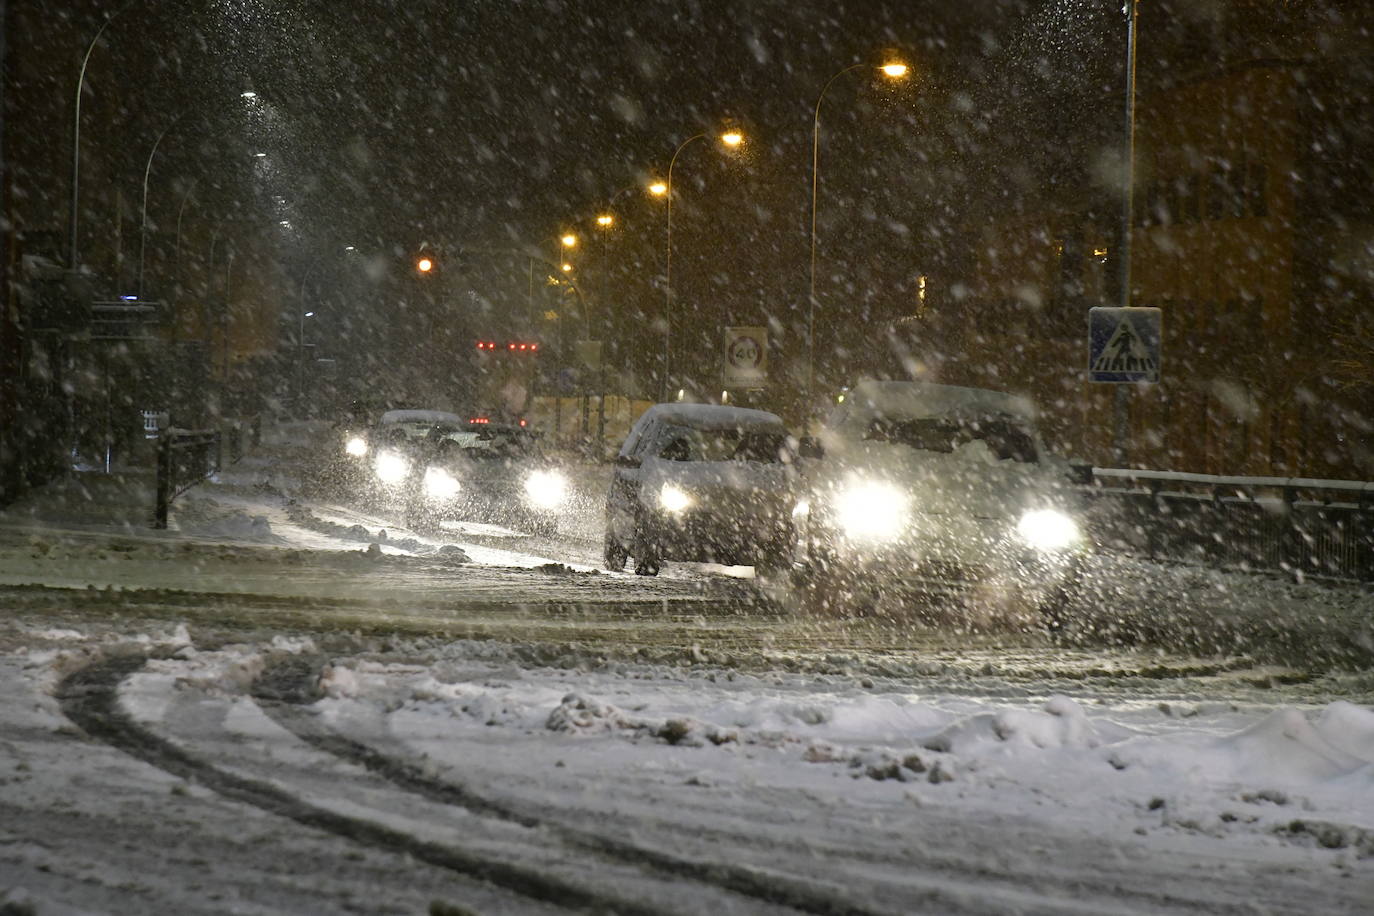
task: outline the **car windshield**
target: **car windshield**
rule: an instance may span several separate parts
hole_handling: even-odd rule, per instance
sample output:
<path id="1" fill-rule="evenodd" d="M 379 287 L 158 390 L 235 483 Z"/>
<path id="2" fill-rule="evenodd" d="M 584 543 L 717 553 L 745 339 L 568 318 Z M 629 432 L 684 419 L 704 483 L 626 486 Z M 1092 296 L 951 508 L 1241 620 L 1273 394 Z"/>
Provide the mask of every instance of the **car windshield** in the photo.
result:
<path id="1" fill-rule="evenodd" d="M 702 429 L 682 427 L 669 427 L 665 435 L 665 443 L 660 452 L 660 458 L 678 461 L 742 461 L 768 463 L 779 463 L 785 459 L 787 444 L 786 435 L 780 432 L 731 429 Z"/>
<path id="2" fill-rule="evenodd" d="M 1029 463 L 1037 461 L 1037 453 L 1032 436 L 1011 418 L 1000 416 L 975 416 L 971 417 L 934 417 L 899 420 L 877 419 L 872 421 L 864 437 L 866 441 L 889 442 L 919 450 L 948 454 L 974 441 L 984 442 L 998 459 Z"/>
<path id="3" fill-rule="evenodd" d="M 419 420 L 402 421 L 382 423 L 379 430 L 383 438 L 394 439 L 402 437 L 409 439 L 425 438 L 437 429 L 437 436 L 446 437 L 451 436 L 457 432 L 456 428 L 448 425 Z"/>

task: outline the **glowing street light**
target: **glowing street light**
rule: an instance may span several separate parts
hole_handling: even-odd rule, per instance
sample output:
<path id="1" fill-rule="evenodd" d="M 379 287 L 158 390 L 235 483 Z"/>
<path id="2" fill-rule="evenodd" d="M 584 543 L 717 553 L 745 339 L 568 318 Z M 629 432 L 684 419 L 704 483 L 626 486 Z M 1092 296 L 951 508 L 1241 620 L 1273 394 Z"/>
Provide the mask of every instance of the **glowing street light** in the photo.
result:
<path id="1" fill-rule="evenodd" d="M 572 272 L 573 266 L 569 263 L 565 262 L 561 264 L 561 270 L 566 273 Z"/>
<path id="2" fill-rule="evenodd" d="M 671 348 L 673 311 L 671 274 L 672 252 L 672 181 L 673 169 L 678 156 L 690 143 L 708 136 L 704 131 L 688 138 L 679 145 L 671 158 L 666 183 L 662 183 L 662 195 L 666 201 L 665 305 L 663 369 L 660 385 L 662 394 L 660 398 L 665 400 L 671 367 Z M 726 148 L 737 149 L 744 141 L 744 135 L 735 129 L 721 134 L 718 139 Z M 651 193 L 658 194 L 659 183 L 650 186 Z"/>
<path id="3" fill-rule="evenodd" d="M 257 93 L 253 91 L 245 91 L 241 93 L 240 97 L 244 99 L 249 99 L 249 100 L 257 98 Z"/>
<path id="4" fill-rule="evenodd" d="M 566 248 L 571 248 L 576 246 L 578 239 L 574 234 L 569 233 L 562 236 L 560 239 L 561 244 Z"/>
<path id="5" fill-rule="evenodd" d="M 614 217 L 610 213 L 597 216 L 596 223 L 603 228 L 610 228 L 614 223 Z"/>
<path id="6" fill-rule="evenodd" d="M 416 262 L 416 269 L 421 273 L 430 273 L 434 268 L 434 261 L 428 257 L 421 257 Z"/>
<path id="7" fill-rule="evenodd" d="M 817 242 L 817 213 L 819 178 L 819 118 L 822 103 L 826 93 L 836 79 L 855 70 L 869 68 L 872 64 L 860 63 L 845 68 L 837 72 L 826 82 L 816 102 L 813 119 L 813 148 L 811 204 L 809 284 L 807 336 L 807 372 L 804 404 L 810 406 L 814 385 L 816 288 Z M 907 65 L 898 61 L 890 61 L 874 69 L 890 79 L 904 79 L 909 71 Z"/>
<path id="8" fill-rule="evenodd" d="M 668 188 L 667 184 L 659 180 L 648 185 L 648 190 L 650 194 L 661 197 L 666 195 Z"/>

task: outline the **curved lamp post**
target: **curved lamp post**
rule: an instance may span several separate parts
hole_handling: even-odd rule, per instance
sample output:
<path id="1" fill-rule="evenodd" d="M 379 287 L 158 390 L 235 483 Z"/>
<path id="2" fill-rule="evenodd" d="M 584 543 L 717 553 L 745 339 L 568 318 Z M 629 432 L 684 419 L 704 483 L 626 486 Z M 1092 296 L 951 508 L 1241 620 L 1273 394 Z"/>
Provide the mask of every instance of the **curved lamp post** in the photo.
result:
<path id="1" fill-rule="evenodd" d="M 706 138 L 707 134 L 702 132 L 688 138 L 679 145 L 673 154 L 662 193 L 666 200 L 665 302 L 665 317 L 663 369 L 660 387 L 660 401 L 666 400 L 671 369 L 671 350 L 673 315 L 673 304 L 671 274 L 672 252 L 672 183 L 673 169 L 678 155 L 695 140 Z M 737 148 L 743 141 L 743 135 L 736 130 L 720 134 L 719 141 L 728 148 Z M 656 185 L 650 188 L 651 192 L 657 194 Z"/>
<path id="2" fill-rule="evenodd" d="M 163 139 L 188 114 L 184 112 L 175 119 L 159 134 L 152 147 L 146 161 L 143 179 L 139 239 L 139 254 L 136 289 L 137 299 L 141 301 L 144 297 L 144 288 L 147 224 L 147 207 L 150 172 L 154 157 Z"/>
<path id="3" fill-rule="evenodd" d="M 819 119 L 822 103 L 829 88 L 838 78 L 856 70 L 871 68 L 891 79 L 900 79 L 906 76 L 909 67 L 896 61 L 877 66 L 867 63 L 854 64 L 835 73 L 825 84 L 817 99 L 814 111 L 813 126 L 810 238 L 810 256 L 807 337 L 807 375 L 805 402 L 809 411 L 814 387 L 816 286 L 818 189 L 819 183 Z"/>
<path id="4" fill-rule="evenodd" d="M 150 174 L 155 155 L 163 140 L 190 112 L 186 111 L 179 115 L 159 134 L 150 151 L 146 161 L 143 179 L 139 237 L 139 255 L 136 290 L 138 299 L 143 300 L 144 288 L 147 224 L 147 210 Z M 240 94 L 240 98 L 250 101 L 257 98 L 257 94 L 251 91 Z M 259 152 L 254 155 L 261 158 L 267 154 Z"/>
<path id="5" fill-rule="evenodd" d="M 82 93 L 87 65 L 96 45 L 106 29 L 113 21 L 137 1 L 131 0 L 106 18 L 88 45 L 82 59 L 75 90 L 69 212 L 69 247 L 68 270 L 75 270 L 78 263 L 78 251 L 79 185 L 80 181 L 80 134 Z"/>

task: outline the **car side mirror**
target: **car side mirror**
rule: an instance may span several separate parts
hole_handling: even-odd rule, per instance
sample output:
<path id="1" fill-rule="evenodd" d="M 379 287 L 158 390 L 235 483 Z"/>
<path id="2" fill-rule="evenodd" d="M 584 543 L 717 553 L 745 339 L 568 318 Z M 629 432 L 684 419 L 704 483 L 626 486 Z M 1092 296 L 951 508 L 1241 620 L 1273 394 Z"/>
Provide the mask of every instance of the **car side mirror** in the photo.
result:
<path id="1" fill-rule="evenodd" d="M 818 438 L 810 436 L 805 436 L 800 438 L 798 445 L 798 454 L 800 458 L 821 459 L 824 457 L 824 449 Z"/>
<path id="2" fill-rule="evenodd" d="M 615 466 L 621 468 L 635 469 L 641 467 L 641 460 L 638 456 L 622 455 L 618 455 L 615 460 Z"/>

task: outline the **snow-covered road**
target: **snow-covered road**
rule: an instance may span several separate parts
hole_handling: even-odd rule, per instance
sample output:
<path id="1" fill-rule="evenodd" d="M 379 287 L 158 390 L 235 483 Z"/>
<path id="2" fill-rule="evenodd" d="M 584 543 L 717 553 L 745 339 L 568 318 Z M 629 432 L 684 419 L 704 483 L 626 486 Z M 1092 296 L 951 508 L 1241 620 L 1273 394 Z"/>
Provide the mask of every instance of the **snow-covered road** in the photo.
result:
<path id="1" fill-rule="evenodd" d="M 561 537 L 540 539 L 485 525 L 407 532 L 377 511 L 307 493 L 287 439 L 182 497 L 168 533 L 147 529 L 146 477 L 80 478 L 11 509 L 0 529 L 0 909 L 36 913 L 532 913 L 570 910 L 639 913 L 1368 912 L 1374 881 L 1374 680 L 1359 659 L 1372 616 L 1369 591 L 1278 582 L 1115 560 L 1103 567 L 1069 641 L 1037 633 L 922 626 L 914 619 L 823 620 L 794 614 L 786 589 L 759 585 L 747 571 L 682 565 L 653 580 L 599 571 L 595 468 Z"/>
<path id="2" fill-rule="evenodd" d="M 485 641 L 276 636 L 205 646 L 183 626 L 119 635 L 117 623 L 45 631 L 33 621 L 9 626 L 2 672 L 5 690 L 0 886 L 19 886 L 47 912 L 419 912 L 420 897 L 481 912 L 541 912 L 547 907 L 632 913 L 1189 912 L 1364 912 L 1374 888 L 1374 728 L 1367 678 L 1348 676 L 1283 686 L 1247 670 L 1055 677 L 1031 669 L 984 675 L 953 662 L 922 678 L 752 671 L 707 664 L 598 663 L 576 650 Z M 107 839 L 95 845 L 76 828 L 83 823 Z M 280 862 L 298 863 L 284 888 Z"/>

